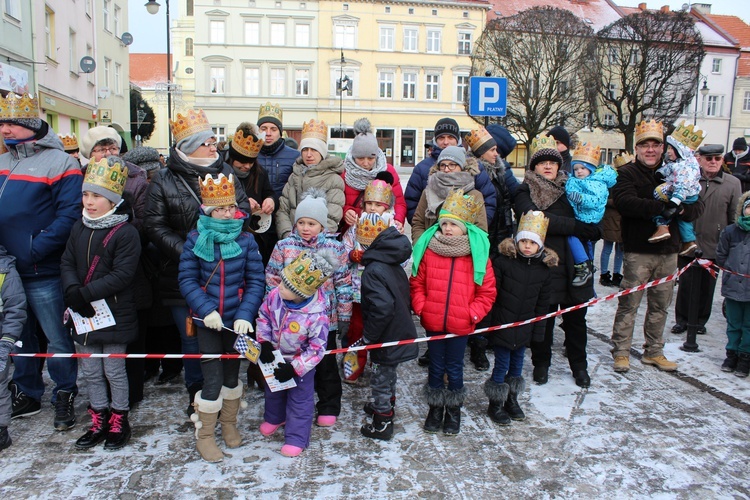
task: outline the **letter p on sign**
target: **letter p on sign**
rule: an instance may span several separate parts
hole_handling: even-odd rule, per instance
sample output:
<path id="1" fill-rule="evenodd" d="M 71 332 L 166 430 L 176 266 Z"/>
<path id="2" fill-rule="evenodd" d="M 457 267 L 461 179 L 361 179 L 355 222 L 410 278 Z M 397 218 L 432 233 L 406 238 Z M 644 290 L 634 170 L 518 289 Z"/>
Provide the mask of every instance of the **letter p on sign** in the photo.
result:
<path id="1" fill-rule="evenodd" d="M 473 116 L 506 116 L 507 89 L 507 79 L 500 77 L 470 77 L 469 100 L 469 113 Z"/>

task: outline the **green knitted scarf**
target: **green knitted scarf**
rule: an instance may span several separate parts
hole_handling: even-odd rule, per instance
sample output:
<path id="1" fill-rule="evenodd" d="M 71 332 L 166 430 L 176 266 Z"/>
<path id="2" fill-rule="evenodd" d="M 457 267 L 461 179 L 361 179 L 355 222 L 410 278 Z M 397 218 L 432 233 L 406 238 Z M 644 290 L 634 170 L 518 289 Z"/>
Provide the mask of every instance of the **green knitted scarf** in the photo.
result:
<path id="1" fill-rule="evenodd" d="M 219 245 L 221 257 L 225 260 L 240 255 L 241 251 L 241 247 L 236 241 L 242 231 L 243 219 L 215 219 L 204 215 L 200 215 L 197 224 L 199 235 L 194 246 L 193 251 L 197 257 L 208 262 L 214 262 L 214 243 Z"/>
<path id="2" fill-rule="evenodd" d="M 737 226 L 741 229 L 747 232 L 750 232 L 750 216 L 747 216 L 743 215 L 739 217 L 738 217 L 736 221 Z"/>

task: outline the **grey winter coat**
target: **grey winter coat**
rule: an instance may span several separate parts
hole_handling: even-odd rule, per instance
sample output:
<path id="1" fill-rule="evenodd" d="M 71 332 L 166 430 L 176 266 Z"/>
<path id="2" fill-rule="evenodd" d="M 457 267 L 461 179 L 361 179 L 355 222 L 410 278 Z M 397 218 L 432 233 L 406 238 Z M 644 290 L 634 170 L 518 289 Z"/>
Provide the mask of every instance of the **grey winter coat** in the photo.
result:
<path id="1" fill-rule="evenodd" d="M 741 196 L 741 182 L 735 177 L 720 171 L 714 178 L 708 179 L 702 175 L 700 180 L 701 190 L 699 197 L 705 204 L 705 209 L 701 216 L 694 222 L 697 244 L 703 252 L 703 257 L 709 259 L 715 259 L 720 233 L 725 227 L 735 221 L 738 200 Z"/>
<path id="2" fill-rule="evenodd" d="M 731 224 L 722 231 L 716 251 L 716 263 L 720 266 L 732 271 L 743 274 L 750 275 L 750 232 L 745 231 L 736 224 Z M 742 302 L 750 302 L 750 279 L 745 277 L 735 275 L 722 271 L 722 284 L 721 293 L 723 297 Z M 750 191 L 742 195 L 737 205 L 736 216 L 740 215 L 744 201 L 750 196 Z"/>
<path id="3" fill-rule="evenodd" d="M 19 339 L 23 330 L 27 317 L 26 309 L 27 305 L 24 289 L 19 275 L 15 267 L 15 257 L 8 255 L 4 247 L 0 246 L 0 274 L 5 274 L 4 282 L 0 291 L 0 337 L 4 340 L 8 340 L 14 342 Z"/>

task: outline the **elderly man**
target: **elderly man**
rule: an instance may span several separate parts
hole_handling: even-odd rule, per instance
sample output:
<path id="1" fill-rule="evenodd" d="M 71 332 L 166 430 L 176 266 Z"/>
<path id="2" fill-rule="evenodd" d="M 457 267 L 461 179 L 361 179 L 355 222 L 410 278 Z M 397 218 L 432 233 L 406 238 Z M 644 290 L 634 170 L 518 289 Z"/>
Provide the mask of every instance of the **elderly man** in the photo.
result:
<path id="1" fill-rule="evenodd" d="M 611 191 L 616 206 L 622 217 L 621 228 L 624 247 L 624 260 L 622 288 L 630 288 L 668 275 L 675 271 L 677 266 L 677 255 L 680 248 L 676 216 L 688 221 L 693 221 L 702 213 L 704 205 L 700 199 L 694 204 L 676 206 L 654 199 L 654 189 L 663 181 L 656 171 L 661 165 L 664 151 L 662 123 L 650 120 L 637 124 L 635 134 L 636 160 L 619 168 L 617 183 Z M 647 309 L 643 327 L 645 341 L 642 363 L 655 366 L 662 371 L 673 371 L 677 369 L 677 364 L 667 359 L 663 352 L 663 334 L 673 290 L 673 283 L 665 283 L 647 290 Z M 627 372 L 630 367 L 629 358 L 636 316 L 644 290 L 620 297 L 613 327 L 612 339 L 613 343 L 614 372 Z M 647 240 L 656 228 L 653 219 L 657 214 L 669 220 L 672 227 L 670 238 L 650 244 Z"/>
<path id="2" fill-rule="evenodd" d="M 714 260 L 721 231 L 735 220 L 737 204 L 742 193 L 740 180 L 722 170 L 724 149 L 722 145 L 707 144 L 697 150 L 701 173 L 700 183 L 702 188 L 698 198 L 704 202 L 705 208 L 703 213 L 695 222 L 696 241 L 703 254 L 703 258 Z M 706 334 L 705 326 L 711 314 L 716 278 L 703 268 L 694 266 L 681 276 L 679 284 L 675 309 L 676 322 L 671 331 L 675 334 L 680 334 L 686 331 L 691 300 L 691 293 L 698 293 L 701 299 L 698 314 L 698 334 Z M 689 264 L 692 256 L 678 258 L 679 268 Z M 702 278 L 699 290 L 693 290 L 693 282 L 700 274 Z"/>

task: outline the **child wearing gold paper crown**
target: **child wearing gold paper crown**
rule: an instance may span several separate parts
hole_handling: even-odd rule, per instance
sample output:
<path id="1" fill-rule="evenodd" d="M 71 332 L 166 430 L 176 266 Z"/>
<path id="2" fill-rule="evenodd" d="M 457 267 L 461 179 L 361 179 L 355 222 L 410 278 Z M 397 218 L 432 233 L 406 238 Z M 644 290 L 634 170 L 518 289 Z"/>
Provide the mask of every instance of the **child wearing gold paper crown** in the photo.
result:
<path id="1" fill-rule="evenodd" d="M 237 208 L 233 175 L 225 176 L 221 172 L 216 180 L 209 174 L 199 181 L 202 203 L 196 229 L 189 233 L 180 259 L 178 279 L 181 293 L 190 309 L 190 315 L 203 319 L 197 322 L 197 337 L 201 354 L 235 354 L 234 344 L 238 335 L 253 332 L 252 323 L 256 316 L 264 293 L 264 277 L 262 260 L 254 236 L 241 230 L 248 216 Z M 221 425 L 223 439 L 228 448 L 240 447 L 242 439 L 237 428 L 237 416 L 244 390 L 239 381 L 240 359 L 201 359 L 200 365 L 204 381 L 202 389 L 195 394 L 194 403 L 195 412 L 190 417 L 196 424 L 197 450 L 206 462 L 220 462 L 224 455 L 215 442 L 215 428 L 218 421 Z"/>
<path id="2" fill-rule="evenodd" d="M 541 211 L 529 211 L 521 217 L 515 238 L 507 238 L 498 245 L 499 254 L 492 260 L 497 290 L 497 299 L 492 309 L 490 325 L 500 325 L 530 319 L 547 313 L 550 305 L 551 275 L 550 268 L 558 264 L 558 256 L 553 250 L 543 247 L 549 221 Z M 522 376 L 525 347 L 533 340 L 543 340 L 546 324 L 543 320 L 530 324 L 491 332 L 485 335 L 494 351 L 494 369 L 483 387 L 489 399 L 488 414 L 493 421 L 501 425 L 509 425 L 512 420 L 525 420 L 525 415 L 518 402 L 518 395 L 525 389 L 525 382 Z"/>
<path id="3" fill-rule="evenodd" d="M 443 434 L 452 435 L 460 433 L 460 411 L 466 392 L 463 382 L 463 360 L 468 337 L 490 310 L 496 297 L 495 280 L 489 257 L 489 242 L 487 233 L 474 225 L 480 210 L 485 208 L 471 195 L 464 195 L 460 189 L 448 195 L 438 215 L 438 221 L 424 232 L 414 246 L 411 286 L 412 307 L 429 336 L 455 333 L 459 337 L 430 342 L 429 371 L 426 395 L 430 409 L 424 425 L 425 432 L 436 433 L 442 426 Z M 448 378 L 447 389 L 443 378 L 446 373 Z"/>
<path id="4" fill-rule="evenodd" d="M 113 156 L 89 165 L 83 183 L 83 214 L 73 227 L 61 260 L 61 275 L 65 306 L 87 319 L 97 315 L 91 302 L 104 299 L 115 321 L 114 325 L 84 333 L 72 330 L 77 352 L 95 354 L 124 354 L 128 343 L 136 338 L 138 329 L 135 297 L 132 285 L 141 252 L 140 238 L 136 229 L 130 223 L 134 214 L 130 205 L 122 196 L 128 172 L 120 158 Z M 81 376 L 86 382 L 92 423 L 90 429 L 75 442 L 77 449 L 90 449 L 105 440 L 105 449 L 114 450 L 124 447 L 130 438 L 131 431 L 128 419 L 129 407 L 129 388 L 124 358 L 81 358 Z"/>
<path id="5" fill-rule="evenodd" d="M 257 322 L 257 336 L 261 346 L 260 361 L 264 363 L 274 362 L 274 350 L 280 350 L 285 361 L 275 368 L 274 376 L 280 383 L 294 379 L 296 387 L 272 393 L 266 385 L 264 421 L 259 428 L 264 437 L 273 435 L 281 426 L 285 426 L 285 443 L 281 449 L 281 455 L 295 458 L 309 445 L 314 409 L 314 389 L 316 368 L 324 358 L 329 330 L 326 294 L 320 287 L 326 283 L 340 265 L 339 255 L 329 249 L 301 251 L 295 259 L 282 269 L 278 286 L 271 290 L 262 304 Z"/>

